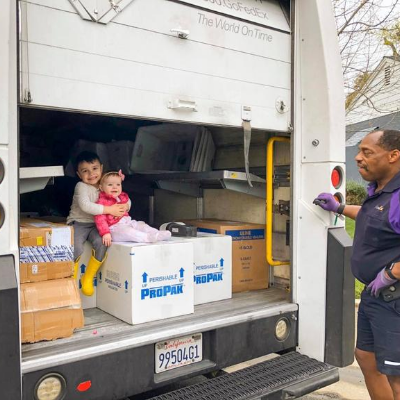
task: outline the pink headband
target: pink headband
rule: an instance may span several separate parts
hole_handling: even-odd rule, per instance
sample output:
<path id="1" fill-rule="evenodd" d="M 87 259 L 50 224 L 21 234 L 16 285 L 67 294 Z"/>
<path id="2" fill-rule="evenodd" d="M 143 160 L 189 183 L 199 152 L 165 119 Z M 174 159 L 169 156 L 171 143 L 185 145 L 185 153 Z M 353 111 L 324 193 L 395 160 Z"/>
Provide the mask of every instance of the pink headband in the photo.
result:
<path id="1" fill-rule="evenodd" d="M 113 171 L 109 172 L 103 175 L 101 179 L 101 184 L 108 176 L 113 175 L 118 175 L 121 179 L 121 181 L 124 181 L 125 177 L 125 176 L 122 172 L 122 170 L 117 171 L 119 172 Z"/>

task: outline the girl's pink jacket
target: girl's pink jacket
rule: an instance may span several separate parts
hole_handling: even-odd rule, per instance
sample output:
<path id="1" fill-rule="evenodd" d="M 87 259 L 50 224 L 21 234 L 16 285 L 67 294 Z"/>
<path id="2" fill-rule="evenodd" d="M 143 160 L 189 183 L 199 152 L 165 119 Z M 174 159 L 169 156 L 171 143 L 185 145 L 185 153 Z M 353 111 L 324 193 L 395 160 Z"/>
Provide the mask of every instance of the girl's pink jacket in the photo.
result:
<path id="1" fill-rule="evenodd" d="M 102 214 L 94 216 L 95 223 L 101 237 L 110 232 L 109 227 L 119 222 L 122 217 L 115 217 L 109 214 Z M 111 206 L 115 204 L 126 204 L 129 200 L 129 196 L 125 192 L 121 192 L 119 196 L 119 201 L 114 197 L 103 192 L 100 192 L 99 197 L 97 203 L 105 206 Z M 128 216 L 130 215 L 126 212 L 123 216 Z"/>

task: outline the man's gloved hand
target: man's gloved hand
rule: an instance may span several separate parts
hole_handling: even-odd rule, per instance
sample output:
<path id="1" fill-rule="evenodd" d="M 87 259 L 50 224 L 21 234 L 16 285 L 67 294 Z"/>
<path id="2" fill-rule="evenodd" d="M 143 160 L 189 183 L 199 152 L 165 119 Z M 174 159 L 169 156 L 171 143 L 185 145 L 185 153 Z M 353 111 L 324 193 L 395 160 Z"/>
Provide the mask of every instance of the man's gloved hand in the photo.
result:
<path id="1" fill-rule="evenodd" d="M 381 291 L 385 288 L 397 282 L 397 280 L 389 278 L 386 274 L 385 272 L 385 268 L 380 271 L 375 279 L 369 284 L 367 288 L 367 292 L 370 292 L 371 295 L 377 298 L 378 298 Z"/>
<path id="2" fill-rule="evenodd" d="M 319 206 L 324 209 L 324 210 L 333 212 L 337 212 L 338 208 L 339 208 L 340 204 L 334 197 L 332 194 L 328 193 L 322 193 L 318 195 L 318 196 L 314 201 L 313 203 Z"/>

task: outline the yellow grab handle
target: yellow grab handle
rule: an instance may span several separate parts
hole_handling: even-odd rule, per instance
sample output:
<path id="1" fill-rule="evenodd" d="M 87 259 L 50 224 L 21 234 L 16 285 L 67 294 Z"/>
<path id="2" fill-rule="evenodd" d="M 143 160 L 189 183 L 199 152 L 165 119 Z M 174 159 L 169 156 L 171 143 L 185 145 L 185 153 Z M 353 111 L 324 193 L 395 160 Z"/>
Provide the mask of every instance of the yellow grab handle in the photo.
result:
<path id="1" fill-rule="evenodd" d="M 266 185 L 266 209 L 267 213 L 266 224 L 266 260 L 269 265 L 274 266 L 287 265 L 291 262 L 287 261 L 277 261 L 273 259 L 272 252 L 273 218 L 273 166 L 274 144 L 276 142 L 285 142 L 290 143 L 290 139 L 283 137 L 273 137 L 269 139 L 267 146 L 267 169 L 266 176 L 267 180 Z"/>

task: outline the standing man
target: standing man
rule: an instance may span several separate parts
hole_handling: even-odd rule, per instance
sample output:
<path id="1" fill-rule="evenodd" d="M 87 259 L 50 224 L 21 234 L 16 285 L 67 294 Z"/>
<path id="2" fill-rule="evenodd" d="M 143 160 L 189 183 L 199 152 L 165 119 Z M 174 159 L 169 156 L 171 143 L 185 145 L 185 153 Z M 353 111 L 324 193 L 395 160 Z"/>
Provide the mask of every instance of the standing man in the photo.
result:
<path id="1" fill-rule="evenodd" d="M 360 143 L 358 153 L 355 158 L 361 177 L 370 182 L 367 189 L 368 194 L 362 206 L 339 204 L 331 194 L 320 193 L 317 204 L 325 210 L 344 215 L 356 220 L 356 226 L 353 246 L 352 271 L 356 278 L 367 286 L 362 293 L 358 314 L 357 341 L 355 355 L 365 378 L 366 385 L 372 400 L 400 400 L 400 298 L 388 302 L 383 299 L 382 291 L 396 284 L 400 278 L 400 130 L 383 130 L 370 132 Z M 400 283 L 397 287 L 397 293 L 400 289 Z"/>

